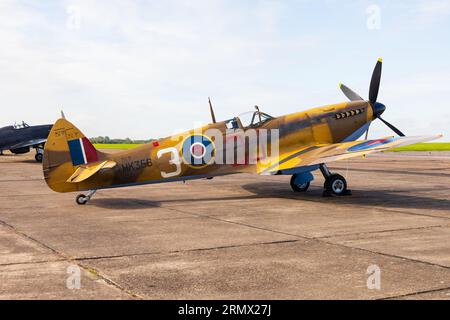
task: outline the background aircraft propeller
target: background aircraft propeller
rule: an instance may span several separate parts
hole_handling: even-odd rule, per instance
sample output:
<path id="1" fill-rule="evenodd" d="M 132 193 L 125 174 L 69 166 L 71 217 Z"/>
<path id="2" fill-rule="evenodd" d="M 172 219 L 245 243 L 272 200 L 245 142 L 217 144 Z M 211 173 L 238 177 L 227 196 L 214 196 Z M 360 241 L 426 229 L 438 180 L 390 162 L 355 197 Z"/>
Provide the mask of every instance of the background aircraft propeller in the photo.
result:
<path id="1" fill-rule="evenodd" d="M 388 127 L 398 135 L 401 136 L 405 136 L 400 130 L 390 123 L 382 118 L 381 119 L 381 114 L 385 111 L 386 107 L 381 103 L 377 102 L 378 95 L 381 81 L 382 67 L 382 59 L 380 58 L 377 62 L 373 72 L 369 89 L 369 102 L 373 110 L 374 118 L 380 120 Z M 340 88 L 348 99 L 351 101 L 359 101 L 364 100 L 356 93 L 354 91 L 343 84 L 340 84 Z M 367 141 L 370 126 L 369 126 L 366 132 L 366 139 Z"/>

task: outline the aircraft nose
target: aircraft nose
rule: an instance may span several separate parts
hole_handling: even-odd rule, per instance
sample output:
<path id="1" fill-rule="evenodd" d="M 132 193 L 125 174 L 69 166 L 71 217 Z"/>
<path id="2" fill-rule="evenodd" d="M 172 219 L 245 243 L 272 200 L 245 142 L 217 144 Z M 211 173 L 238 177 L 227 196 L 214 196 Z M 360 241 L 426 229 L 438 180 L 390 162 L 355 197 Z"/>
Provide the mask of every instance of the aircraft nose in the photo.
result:
<path id="1" fill-rule="evenodd" d="M 383 114 L 386 109 L 386 106 L 384 104 L 377 102 L 376 103 L 372 105 L 374 119 Z"/>

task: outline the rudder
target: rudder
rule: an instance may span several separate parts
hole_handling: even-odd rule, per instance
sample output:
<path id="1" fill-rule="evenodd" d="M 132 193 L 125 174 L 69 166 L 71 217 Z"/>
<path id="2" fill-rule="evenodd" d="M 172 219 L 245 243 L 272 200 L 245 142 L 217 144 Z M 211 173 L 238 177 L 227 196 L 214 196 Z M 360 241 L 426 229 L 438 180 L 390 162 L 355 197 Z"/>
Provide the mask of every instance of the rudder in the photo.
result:
<path id="1" fill-rule="evenodd" d="M 43 166 L 44 176 L 47 183 L 52 190 L 59 192 L 68 192 L 77 190 L 76 186 L 66 183 L 66 181 L 75 171 L 79 166 L 100 161 L 105 157 L 96 150 L 87 137 L 74 125 L 65 119 L 59 119 L 54 125 L 49 135 L 44 149 Z"/>

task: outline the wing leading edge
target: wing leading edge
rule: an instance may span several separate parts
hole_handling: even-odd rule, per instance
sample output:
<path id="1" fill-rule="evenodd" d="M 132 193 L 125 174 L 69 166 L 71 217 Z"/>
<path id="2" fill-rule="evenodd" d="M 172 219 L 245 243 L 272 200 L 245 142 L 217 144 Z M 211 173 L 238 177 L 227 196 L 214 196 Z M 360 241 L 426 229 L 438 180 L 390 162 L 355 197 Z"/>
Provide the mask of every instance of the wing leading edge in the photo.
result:
<path id="1" fill-rule="evenodd" d="M 347 142 L 343 143 L 319 145 L 303 146 L 292 152 L 280 156 L 277 162 L 269 167 L 258 165 L 258 174 L 274 174 L 280 171 L 306 166 L 309 166 L 337 161 L 355 157 L 363 156 L 368 154 L 387 150 L 392 148 L 410 145 L 422 142 L 432 141 L 442 137 L 442 135 L 434 135 L 432 136 L 398 137 L 390 137 L 373 140 L 367 140 Z"/>
<path id="2" fill-rule="evenodd" d="M 47 140 L 48 139 L 34 139 L 36 140 L 31 140 L 23 142 L 20 143 L 15 145 L 4 147 L 2 148 L 6 150 L 7 149 L 11 150 L 12 149 L 17 149 L 26 147 L 37 146 L 44 144 Z"/>

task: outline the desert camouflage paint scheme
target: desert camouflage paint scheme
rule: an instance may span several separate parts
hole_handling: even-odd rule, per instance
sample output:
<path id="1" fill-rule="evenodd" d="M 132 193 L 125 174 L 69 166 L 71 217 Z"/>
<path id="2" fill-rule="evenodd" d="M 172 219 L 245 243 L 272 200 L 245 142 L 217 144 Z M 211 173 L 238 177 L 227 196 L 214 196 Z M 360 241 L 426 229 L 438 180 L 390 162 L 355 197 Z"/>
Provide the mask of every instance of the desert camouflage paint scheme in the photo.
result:
<path id="1" fill-rule="evenodd" d="M 175 136 L 158 140 L 127 151 L 109 154 L 95 150 L 98 158 L 97 162 L 73 166 L 68 141 L 86 138 L 71 122 L 61 118 L 55 123 L 47 141 L 44 152 L 44 174 L 46 182 L 52 190 L 59 192 L 71 192 L 85 190 L 91 190 L 132 185 L 204 178 L 234 173 L 249 172 L 260 174 L 278 174 L 282 171 L 322 163 L 321 159 L 328 158 L 332 161 L 363 155 L 377 151 L 385 150 L 396 146 L 434 139 L 439 137 L 406 138 L 388 139 L 388 143 L 371 147 L 370 142 L 379 140 L 369 140 L 368 148 L 353 150 L 348 149 L 361 144 L 361 141 L 342 142 L 374 119 L 372 109 L 367 102 L 361 101 L 332 105 L 267 120 L 259 125 L 241 129 L 245 130 L 264 129 L 279 129 L 279 157 L 264 165 L 259 161 L 254 164 L 220 164 L 212 163 L 198 168 L 182 161 L 182 141 L 200 132 L 205 134 L 210 128 L 219 129 L 224 140 L 228 138 L 226 122 L 219 122 Z M 344 113 L 355 114 L 338 120 L 335 115 Z M 211 135 L 210 140 L 216 140 Z M 356 110 L 361 111 L 357 115 Z"/>
<path id="2" fill-rule="evenodd" d="M 250 122 L 243 121 L 242 117 L 236 117 L 227 121 L 216 122 L 211 104 L 212 124 L 180 134 L 155 141 L 127 151 L 109 154 L 96 150 L 87 138 L 71 123 L 63 117 L 54 124 L 45 146 L 43 165 L 45 179 L 49 187 L 56 192 L 68 192 L 104 189 L 134 185 L 198 179 L 243 172 L 270 175 L 287 174 L 292 175 L 291 184 L 294 191 L 306 191 L 313 178 L 310 172 L 320 168 L 326 180 L 325 191 L 340 195 L 349 194 L 345 177 L 330 173 L 325 163 L 360 156 L 401 146 L 438 139 L 441 135 L 418 137 L 405 137 L 403 133 L 380 116 L 387 108 L 377 100 L 380 83 L 382 63 L 381 58 L 377 63 L 373 73 L 369 91 L 369 100 L 365 101 L 348 87 L 341 85 L 341 89 L 351 101 L 312 109 L 275 118 L 255 109 Z M 371 140 L 355 141 L 368 131 L 371 122 L 378 118 L 400 136 Z M 85 204 L 91 196 L 80 195 L 83 199 L 78 204 Z M 252 138 L 257 142 L 251 145 Z"/>

